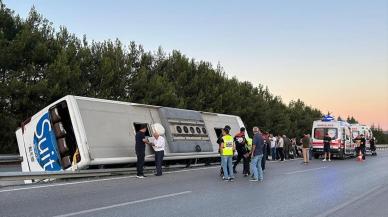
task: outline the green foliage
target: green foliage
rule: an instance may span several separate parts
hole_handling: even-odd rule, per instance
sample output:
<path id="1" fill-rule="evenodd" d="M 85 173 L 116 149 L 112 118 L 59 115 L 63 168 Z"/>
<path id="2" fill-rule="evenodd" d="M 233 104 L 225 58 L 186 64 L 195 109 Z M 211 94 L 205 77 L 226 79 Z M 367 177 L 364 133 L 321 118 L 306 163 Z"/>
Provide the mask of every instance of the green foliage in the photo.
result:
<path id="1" fill-rule="evenodd" d="M 348 123 L 353 124 L 358 124 L 358 122 L 353 116 L 349 117 L 349 115 L 346 120 Z"/>
<path id="2" fill-rule="evenodd" d="M 377 144 L 388 144 L 388 134 L 385 134 L 381 127 L 379 126 L 375 127 L 377 126 L 372 125 L 371 128 L 373 135 L 376 139 L 377 140 Z"/>
<path id="3" fill-rule="evenodd" d="M 53 29 L 52 24 L 45 19 L 32 8 L 27 20 L 22 20 L 0 1 L 0 107 L 0 153 L 17 153 L 17 147 L 14 132 L 21 122 L 59 98 L 69 94 L 181 108 L 231 114 L 240 116 L 248 128 L 256 126 L 276 134 L 286 134 L 290 136 L 298 136 L 311 131 L 312 120 L 319 119 L 322 115 L 320 111 L 305 105 L 301 100 L 292 101 L 289 105 L 285 105 L 280 98 L 271 94 L 267 88 L 260 85 L 256 88 L 249 82 L 242 82 L 234 77 L 229 79 L 219 64 L 215 68 L 209 63 L 188 58 L 180 52 L 175 50 L 167 54 L 160 48 L 154 53 L 144 51 L 143 47 L 132 42 L 128 45 L 123 45 L 119 40 L 88 43 L 86 36 L 80 39 L 69 33 L 66 28 L 60 28 L 58 32 Z"/>

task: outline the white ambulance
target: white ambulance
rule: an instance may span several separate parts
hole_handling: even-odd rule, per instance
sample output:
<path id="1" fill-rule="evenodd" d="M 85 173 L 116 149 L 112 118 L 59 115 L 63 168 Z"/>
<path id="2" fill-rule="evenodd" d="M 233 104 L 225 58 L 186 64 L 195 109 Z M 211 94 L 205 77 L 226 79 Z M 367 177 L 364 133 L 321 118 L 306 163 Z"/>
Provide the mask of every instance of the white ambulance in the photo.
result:
<path id="1" fill-rule="evenodd" d="M 350 124 L 344 121 L 336 121 L 333 117 L 329 116 L 324 116 L 321 120 L 317 120 L 313 122 L 312 135 L 312 150 L 314 158 L 318 159 L 320 155 L 324 153 L 323 150 L 324 146 L 323 139 L 327 133 L 332 139 L 330 146 L 331 154 L 335 155 L 341 159 L 343 159 L 347 156 L 354 156 L 355 152 L 355 146 L 352 141 L 351 131 Z"/>
<path id="2" fill-rule="evenodd" d="M 354 139 L 359 135 L 364 135 L 366 142 L 366 152 L 370 152 L 370 139 L 373 138 L 373 134 L 372 131 L 369 126 L 360 124 L 351 124 L 352 138 L 353 139 Z"/>

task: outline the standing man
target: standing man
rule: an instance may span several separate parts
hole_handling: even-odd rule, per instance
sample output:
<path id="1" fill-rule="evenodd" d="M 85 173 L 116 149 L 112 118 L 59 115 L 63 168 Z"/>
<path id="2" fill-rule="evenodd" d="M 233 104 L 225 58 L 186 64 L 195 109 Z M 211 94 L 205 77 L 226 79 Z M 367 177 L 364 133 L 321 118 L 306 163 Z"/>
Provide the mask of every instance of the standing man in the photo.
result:
<path id="1" fill-rule="evenodd" d="M 242 127 L 240 128 L 240 132 L 235 135 L 234 140 L 237 152 L 238 153 L 237 158 L 233 166 L 233 172 L 236 173 L 237 173 L 236 168 L 239 163 L 240 163 L 241 159 L 243 159 L 243 174 L 246 175 L 249 173 L 249 161 L 247 157 L 245 157 L 247 152 L 248 152 L 247 147 L 247 141 L 245 137 L 245 129 L 246 128 Z"/>
<path id="2" fill-rule="evenodd" d="M 264 141 L 262 136 L 258 127 L 254 127 L 253 130 L 254 135 L 252 149 L 250 153 L 251 157 L 251 169 L 253 174 L 253 178 L 249 180 L 251 181 L 263 181 L 263 174 L 261 166 L 261 161 L 263 157 L 263 151 Z"/>
<path id="3" fill-rule="evenodd" d="M 286 160 L 290 159 L 290 153 L 289 155 L 291 145 L 291 141 L 289 139 L 286 135 L 283 135 L 284 147 L 285 158 Z"/>
<path id="4" fill-rule="evenodd" d="M 234 174 L 232 168 L 232 159 L 234 154 L 235 148 L 234 140 L 232 136 L 229 133 L 229 128 L 224 128 L 222 132 L 223 136 L 222 138 L 220 147 L 222 159 L 222 165 L 224 174 L 224 178 L 222 178 L 226 181 L 234 181 Z"/>
<path id="5" fill-rule="evenodd" d="M 372 155 L 376 155 L 378 153 L 376 153 L 375 138 L 373 137 L 369 140 L 370 144 L 370 148 Z"/>
<path id="6" fill-rule="evenodd" d="M 329 135 L 327 132 L 323 139 L 324 147 L 324 157 L 323 161 L 326 161 L 327 155 L 328 157 L 328 161 L 331 161 L 330 145 L 332 139 Z"/>
<path id="7" fill-rule="evenodd" d="M 270 134 L 270 139 L 271 151 L 272 161 L 276 160 L 276 137 L 273 136 L 273 134 Z"/>
<path id="8" fill-rule="evenodd" d="M 310 140 L 309 136 L 305 134 L 303 138 L 302 139 L 302 147 L 303 159 L 303 163 L 305 164 L 309 163 L 309 154 L 310 144 Z"/>
<path id="9" fill-rule="evenodd" d="M 146 177 L 144 174 L 143 170 L 145 157 L 145 144 L 148 144 L 148 142 L 146 138 L 145 137 L 145 133 L 147 130 L 147 126 L 144 124 L 140 126 L 140 130 L 136 133 L 135 138 L 135 149 L 137 157 L 137 178 L 142 178 Z"/>
<path id="10" fill-rule="evenodd" d="M 267 134 L 267 132 L 263 132 L 262 135 L 263 141 L 264 139 L 263 153 L 263 157 L 261 163 L 261 167 L 263 172 L 265 171 L 266 165 L 266 161 L 268 157 L 267 152 L 267 144 L 269 144 L 268 132 Z"/>
<path id="11" fill-rule="evenodd" d="M 357 159 L 361 159 L 359 157 L 361 154 L 361 137 L 360 135 L 356 135 L 358 136 L 353 140 L 355 144 L 355 148 L 357 156 Z"/>
<path id="12" fill-rule="evenodd" d="M 283 136 L 278 135 L 278 151 L 280 158 L 281 161 L 284 161 L 284 141 L 282 137 Z"/>
<path id="13" fill-rule="evenodd" d="M 160 132 L 154 132 L 154 140 L 152 144 L 152 146 L 155 152 L 155 158 L 156 172 L 155 176 L 161 176 L 162 174 L 162 164 L 164 155 L 165 141 L 164 137 L 160 136 L 159 133 Z"/>
<path id="14" fill-rule="evenodd" d="M 310 141 L 309 146 L 309 160 L 312 160 L 312 157 L 313 153 L 312 155 L 313 147 L 313 140 L 310 134 L 307 134 Z"/>
<path id="15" fill-rule="evenodd" d="M 361 140 L 360 147 L 362 154 L 362 160 L 365 160 L 366 150 L 366 140 L 364 135 L 362 133 L 361 135 Z"/>
<path id="16" fill-rule="evenodd" d="M 221 144 L 222 142 L 223 134 L 221 131 L 221 135 L 218 137 L 217 142 L 218 146 L 219 144 L 219 149 L 218 151 L 220 155 L 220 167 L 221 165 L 220 170 L 220 177 L 224 177 L 223 168 L 223 162 L 222 157 Z M 229 129 L 230 132 L 231 128 L 229 125 L 225 125 L 224 129 L 225 127 L 225 129 Z"/>

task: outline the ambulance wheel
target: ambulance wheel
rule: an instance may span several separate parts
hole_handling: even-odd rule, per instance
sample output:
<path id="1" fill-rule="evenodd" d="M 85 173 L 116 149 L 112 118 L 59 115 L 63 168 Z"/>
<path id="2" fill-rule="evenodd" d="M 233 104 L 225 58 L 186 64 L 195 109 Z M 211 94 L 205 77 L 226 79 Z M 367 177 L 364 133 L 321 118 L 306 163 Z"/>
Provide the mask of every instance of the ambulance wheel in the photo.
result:
<path id="1" fill-rule="evenodd" d="M 321 154 L 315 153 L 314 156 L 315 159 L 319 159 L 320 155 Z"/>
<path id="2" fill-rule="evenodd" d="M 338 159 L 344 160 L 345 158 L 345 156 L 344 151 L 341 151 L 338 156 L 340 158 Z"/>

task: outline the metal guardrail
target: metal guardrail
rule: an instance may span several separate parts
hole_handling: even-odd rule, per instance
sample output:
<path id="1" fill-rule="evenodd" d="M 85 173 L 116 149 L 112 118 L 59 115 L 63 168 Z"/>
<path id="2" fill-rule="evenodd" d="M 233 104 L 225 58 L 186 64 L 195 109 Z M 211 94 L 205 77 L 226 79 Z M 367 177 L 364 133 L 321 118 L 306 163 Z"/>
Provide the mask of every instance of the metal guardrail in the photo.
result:
<path id="1" fill-rule="evenodd" d="M 118 169 L 98 169 L 88 170 L 70 171 L 48 172 L 4 172 L 0 173 L 0 181 L 30 180 L 57 179 L 80 178 L 95 177 L 110 176 L 114 175 L 135 174 L 137 168 L 122 168 Z M 0 155 L 0 164 L 15 163 L 19 163 L 22 161 L 22 157 L 17 155 Z M 174 165 L 164 168 L 165 171 L 169 171 L 173 170 L 182 169 L 186 167 L 183 165 Z M 375 146 L 377 150 L 388 150 L 388 144 L 380 144 Z M 149 173 L 154 170 L 154 167 L 150 168 L 145 168 L 145 172 Z M 194 165 L 191 167 L 200 167 L 204 165 L 199 164 L 198 165 Z"/>
<path id="2" fill-rule="evenodd" d="M 376 145 L 376 149 L 379 150 L 384 150 L 388 149 L 388 144 L 378 144 L 380 145 Z"/>
<path id="3" fill-rule="evenodd" d="M 0 155 L 0 164 L 18 163 L 21 163 L 23 159 L 22 156 L 16 155 Z"/>
<path id="4" fill-rule="evenodd" d="M 43 172 L 4 172 L 0 173 L 0 181 L 6 181 L 27 180 L 33 180 L 56 179 L 61 179 L 80 178 L 97 177 L 117 175 L 132 175 L 136 174 L 136 168 L 120 168 L 118 169 L 97 169 L 85 170 L 73 171 Z M 169 171 L 182 169 L 187 167 L 184 165 L 172 165 L 168 167 L 163 167 L 164 171 Z M 146 174 L 152 173 L 155 169 L 155 167 L 147 167 L 144 169 Z M 201 167 L 205 165 L 199 164 L 197 165 L 192 165 L 191 168 L 196 167 Z"/>

